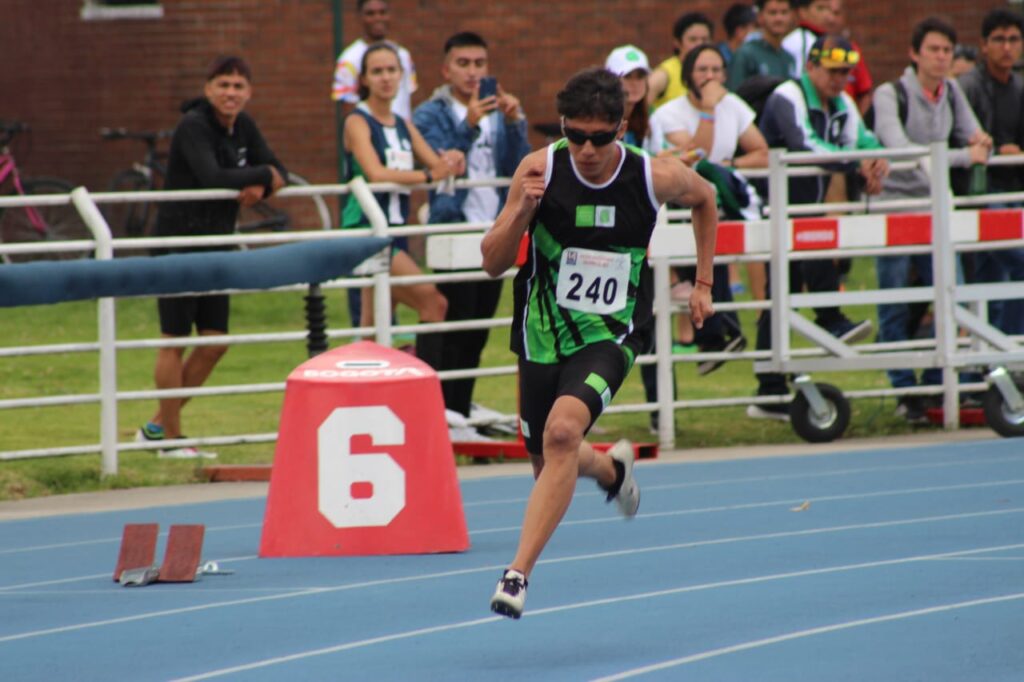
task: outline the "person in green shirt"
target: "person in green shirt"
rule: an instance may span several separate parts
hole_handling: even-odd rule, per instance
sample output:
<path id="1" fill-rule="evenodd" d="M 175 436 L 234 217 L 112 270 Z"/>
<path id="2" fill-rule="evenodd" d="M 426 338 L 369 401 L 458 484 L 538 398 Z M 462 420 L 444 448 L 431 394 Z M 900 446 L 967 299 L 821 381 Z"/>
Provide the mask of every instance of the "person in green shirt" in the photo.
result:
<path id="1" fill-rule="evenodd" d="M 735 53 L 729 67 L 728 76 L 726 85 L 729 90 L 735 92 L 745 80 L 753 76 L 762 75 L 774 76 L 785 79 L 795 77 L 797 71 L 793 56 L 782 47 L 782 41 L 792 28 L 793 14 L 790 0 L 757 0 L 759 10 L 758 17 L 763 37 L 747 41 Z"/>

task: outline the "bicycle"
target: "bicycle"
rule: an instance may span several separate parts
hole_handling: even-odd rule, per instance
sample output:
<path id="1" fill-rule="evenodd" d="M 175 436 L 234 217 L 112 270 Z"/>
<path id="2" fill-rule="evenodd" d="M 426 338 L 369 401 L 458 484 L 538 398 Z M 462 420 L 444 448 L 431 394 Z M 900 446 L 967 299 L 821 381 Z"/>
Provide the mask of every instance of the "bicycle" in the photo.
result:
<path id="1" fill-rule="evenodd" d="M 265 231 L 283 231 L 293 229 L 332 229 L 331 211 L 320 195 L 307 197 L 273 198 L 262 201 L 251 207 L 241 207 L 235 231 L 242 234 Z M 159 189 L 166 174 L 167 152 L 158 149 L 160 141 L 171 137 L 173 130 L 133 131 L 123 128 L 102 128 L 99 133 L 104 140 L 134 139 L 142 142 L 146 148 L 143 160 L 115 174 L 110 184 L 110 190 L 114 192 L 147 191 Z M 137 201 L 126 203 L 108 204 L 104 212 L 114 236 L 138 237 L 151 236 L 156 212 L 151 202 Z M 310 185 L 307 181 L 297 174 L 289 172 L 289 185 Z M 286 210 L 281 206 L 288 202 L 291 210 Z"/>
<path id="2" fill-rule="evenodd" d="M 0 242 L 7 244 L 44 241 L 57 241 L 91 239 L 92 235 L 74 205 L 69 204 L 56 206 L 31 206 L 0 208 Z M 27 196 L 55 194 L 69 194 L 74 187 L 72 183 L 62 179 L 50 177 L 21 178 L 14 155 L 10 148 L 11 142 L 18 134 L 30 132 L 29 126 L 22 122 L 0 123 L 0 188 L 3 194 Z M 3 254 L 3 262 L 10 263 L 44 259 L 69 259 L 80 258 L 89 254 L 88 250 L 81 251 L 23 255 Z"/>

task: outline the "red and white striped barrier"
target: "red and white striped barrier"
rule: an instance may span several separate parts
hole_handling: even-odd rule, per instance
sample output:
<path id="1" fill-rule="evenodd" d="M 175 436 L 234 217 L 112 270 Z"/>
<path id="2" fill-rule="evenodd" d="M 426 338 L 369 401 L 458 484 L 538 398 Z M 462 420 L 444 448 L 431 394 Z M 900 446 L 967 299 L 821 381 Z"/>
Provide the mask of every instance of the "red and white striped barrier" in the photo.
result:
<path id="1" fill-rule="evenodd" d="M 931 215 L 926 213 L 901 213 L 889 215 L 867 215 L 792 219 L 789 251 L 870 248 L 892 246 L 925 245 L 931 243 Z M 952 241 L 960 243 L 970 243 L 1020 239 L 1024 238 L 1024 212 L 1020 209 L 981 210 L 952 212 Z M 717 237 L 716 254 L 729 255 L 768 253 L 770 249 L 769 221 L 735 222 L 720 222 Z M 651 243 L 650 254 L 674 257 L 697 255 L 691 228 L 686 223 L 658 226 Z"/>
<path id="2" fill-rule="evenodd" d="M 789 251 L 870 248 L 892 246 L 925 245 L 931 243 L 931 215 L 926 213 L 900 213 L 888 215 L 867 215 L 792 219 Z M 953 211 L 951 225 L 953 242 L 968 243 L 1024 239 L 1024 209 L 985 209 Z M 432 235 L 427 239 L 427 264 L 435 270 L 476 269 L 481 268 L 480 234 Z M 720 222 L 717 236 L 716 255 L 766 254 L 770 252 L 769 221 Z M 658 225 L 653 235 L 649 251 L 652 256 L 691 257 L 696 255 L 695 242 L 690 224 L 666 224 Z"/>

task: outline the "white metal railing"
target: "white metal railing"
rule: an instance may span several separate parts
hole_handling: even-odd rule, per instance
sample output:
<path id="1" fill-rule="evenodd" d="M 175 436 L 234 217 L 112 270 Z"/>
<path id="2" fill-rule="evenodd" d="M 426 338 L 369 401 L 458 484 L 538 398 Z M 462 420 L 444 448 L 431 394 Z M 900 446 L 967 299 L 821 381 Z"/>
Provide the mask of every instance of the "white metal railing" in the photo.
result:
<path id="1" fill-rule="evenodd" d="M 184 238 L 113 239 L 96 204 L 123 202 L 235 198 L 236 192 L 225 190 L 173 191 L 91 194 L 81 187 L 69 195 L 0 198 L 0 207 L 74 204 L 92 230 L 93 240 L 16 245 L 0 244 L 0 254 L 94 250 L 98 260 L 110 259 L 117 250 L 192 245 L 264 244 L 317 239 L 334 239 L 375 234 L 387 236 L 479 233 L 486 224 L 472 223 L 389 228 L 372 193 L 406 188 L 386 183 L 369 185 L 357 180 L 350 184 L 284 188 L 281 196 L 340 195 L 352 192 L 372 225 L 369 229 Z M 168 390 L 122 391 L 116 385 L 116 352 L 129 349 L 222 344 L 270 343 L 305 339 L 306 332 L 283 332 L 180 339 L 116 340 L 112 298 L 97 301 L 99 330 L 97 342 L 0 348 L 0 358 L 61 353 L 99 352 L 100 359 L 100 388 L 99 393 L 0 400 L 0 410 L 94 403 L 101 404 L 100 444 L 0 452 L 0 459 L 101 452 L 103 474 L 117 473 L 117 452 L 153 448 L 146 444 L 116 442 L 117 404 L 122 401 L 182 397 L 206 397 L 282 391 L 283 382 Z M 788 253 L 783 247 L 787 216 L 841 210 L 865 210 L 864 204 L 789 206 L 784 194 L 785 182 L 768 182 L 775 190 L 770 205 L 773 252 L 739 254 L 721 260 L 772 261 L 772 300 L 715 305 L 718 311 L 773 309 L 773 350 L 749 351 L 727 357 L 756 361 L 760 368 L 784 371 L 815 371 L 822 368 L 849 369 L 849 363 L 836 363 L 826 348 L 792 349 L 789 344 L 790 312 L 794 306 L 885 302 L 889 292 L 860 292 L 791 296 L 788 292 L 788 259 L 934 252 L 940 261 L 955 251 L 952 243 L 872 249 Z M 693 259 L 654 254 L 657 353 L 638 357 L 638 363 L 658 365 L 659 391 L 657 403 L 617 404 L 608 413 L 659 411 L 661 446 L 674 446 L 672 410 L 776 402 L 783 398 L 718 398 L 710 400 L 671 400 L 672 364 L 724 357 L 720 352 L 680 356 L 671 354 L 670 314 L 675 308 L 668 299 L 668 269 L 671 264 L 692 263 Z M 487 279 L 483 272 L 435 273 L 396 278 L 385 272 L 368 277 L 341 278 L 321 285 L 325 288 L 348 288 L 375 285 L 375 328 L 327 329 L 328 338 L 341 339 L 374 334 L 378 342 L 388 345 L 394 333 L 437 331 L 508 326 L 510 319 L 391 326 L 390 285 Z M 866 353 L 874 353 L 873 366 L 907 367 L 913 350 L 933 357 L 925 364 L 944 367 L 947 428 L 954 428 L 956 385 L 955 368 L 977 360 L 979 343 L 949 337 L 950 323 L 944 321 L 939 340 L 859 346 Z M 942 164 L 942 145 L 929 149 L 887 150 L 883 152 L 818 155 L 773 152 L 769 178 L 821 173 L 817 168 L 789 168 L 793 162 L 824 163 L 874 156 L 931 157 L 931 165 Z M 954 304 L 991 299 L 1024 296 L 1014 284 L 995 289 L 968 288 L 955 292 L 936 278 L 936 316 L 948 316 Z M 944 201 L 873 202 L 871 212 L 933 206 L 934 234 L 940 234 L 953 203 L 946 186 Z M 180 445 L 223 445 L 273 441 L 273 432 L 180 440 Z M 515 374 L 514 364 L 441 373 L 442 380 Z M 929 389 L 850 391 L 849 397 L 912 394 Z M 959 244 L 958 250 L 1021 246 L 1016 241 L 993 244 Z M 509 178 L 488 183 L 460 181 L 457 186 L 506 186 Z M 669 211 L 668 218 L 674 222 L 687 219 L 689 211 Z M 950 273 L 948 263 L 936 269 L 945 282 Z M 931 288 L 908 295 L 931 300 Z M 996 360 L 1017 359 L 1016 353 L 996 353 Z M 973 198 L 957 198 L 956 205 L 973 205 Z M 908 168 L 919 166 L 921 160 L 900 162 Z M 941 187 L 945 173 L 931 173 Z M 959 349 L 975 349 L 973 360 Z M 273 291 L 302 290 L 301 284 Z M 1024 201 L 1024 192 L 1009 198 Z"/>

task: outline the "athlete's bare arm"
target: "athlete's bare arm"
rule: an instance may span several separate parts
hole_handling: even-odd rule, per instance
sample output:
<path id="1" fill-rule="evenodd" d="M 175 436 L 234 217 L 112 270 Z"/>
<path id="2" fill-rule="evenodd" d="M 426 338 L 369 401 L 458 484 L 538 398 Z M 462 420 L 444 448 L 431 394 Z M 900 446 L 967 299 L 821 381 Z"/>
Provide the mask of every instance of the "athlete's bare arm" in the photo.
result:
<path id="1" fill-rule="evenodd" d="M 716 193 L 712 185 L 700 177 L 698 173 L 676 158 L 658 158 L 651 161 L 655 196 L 660 204 L 670 200 L 690 207 L 692 211 L 692 221 L 697 250 L 696 280 L 690 300 L 691 318 L 695 327 L 701 328 L 705 319 L 714 314 L 709 283 L 713 281 L 713 266 L 718 220 Z"/>
<path id="2" fill-rule="evenodd" d="M 523 159 L 514 174 L 506 204 L 496 219 L 492 228 L 485 236 L 481 246 L 483 258 L 483 268 L 491 277 L 498 277 L 514 264 L 522 236 L 528 228 L 538 208 L 545 189 L 545 178 L 547 158 L 547 148 L 532 152 Z"/>

